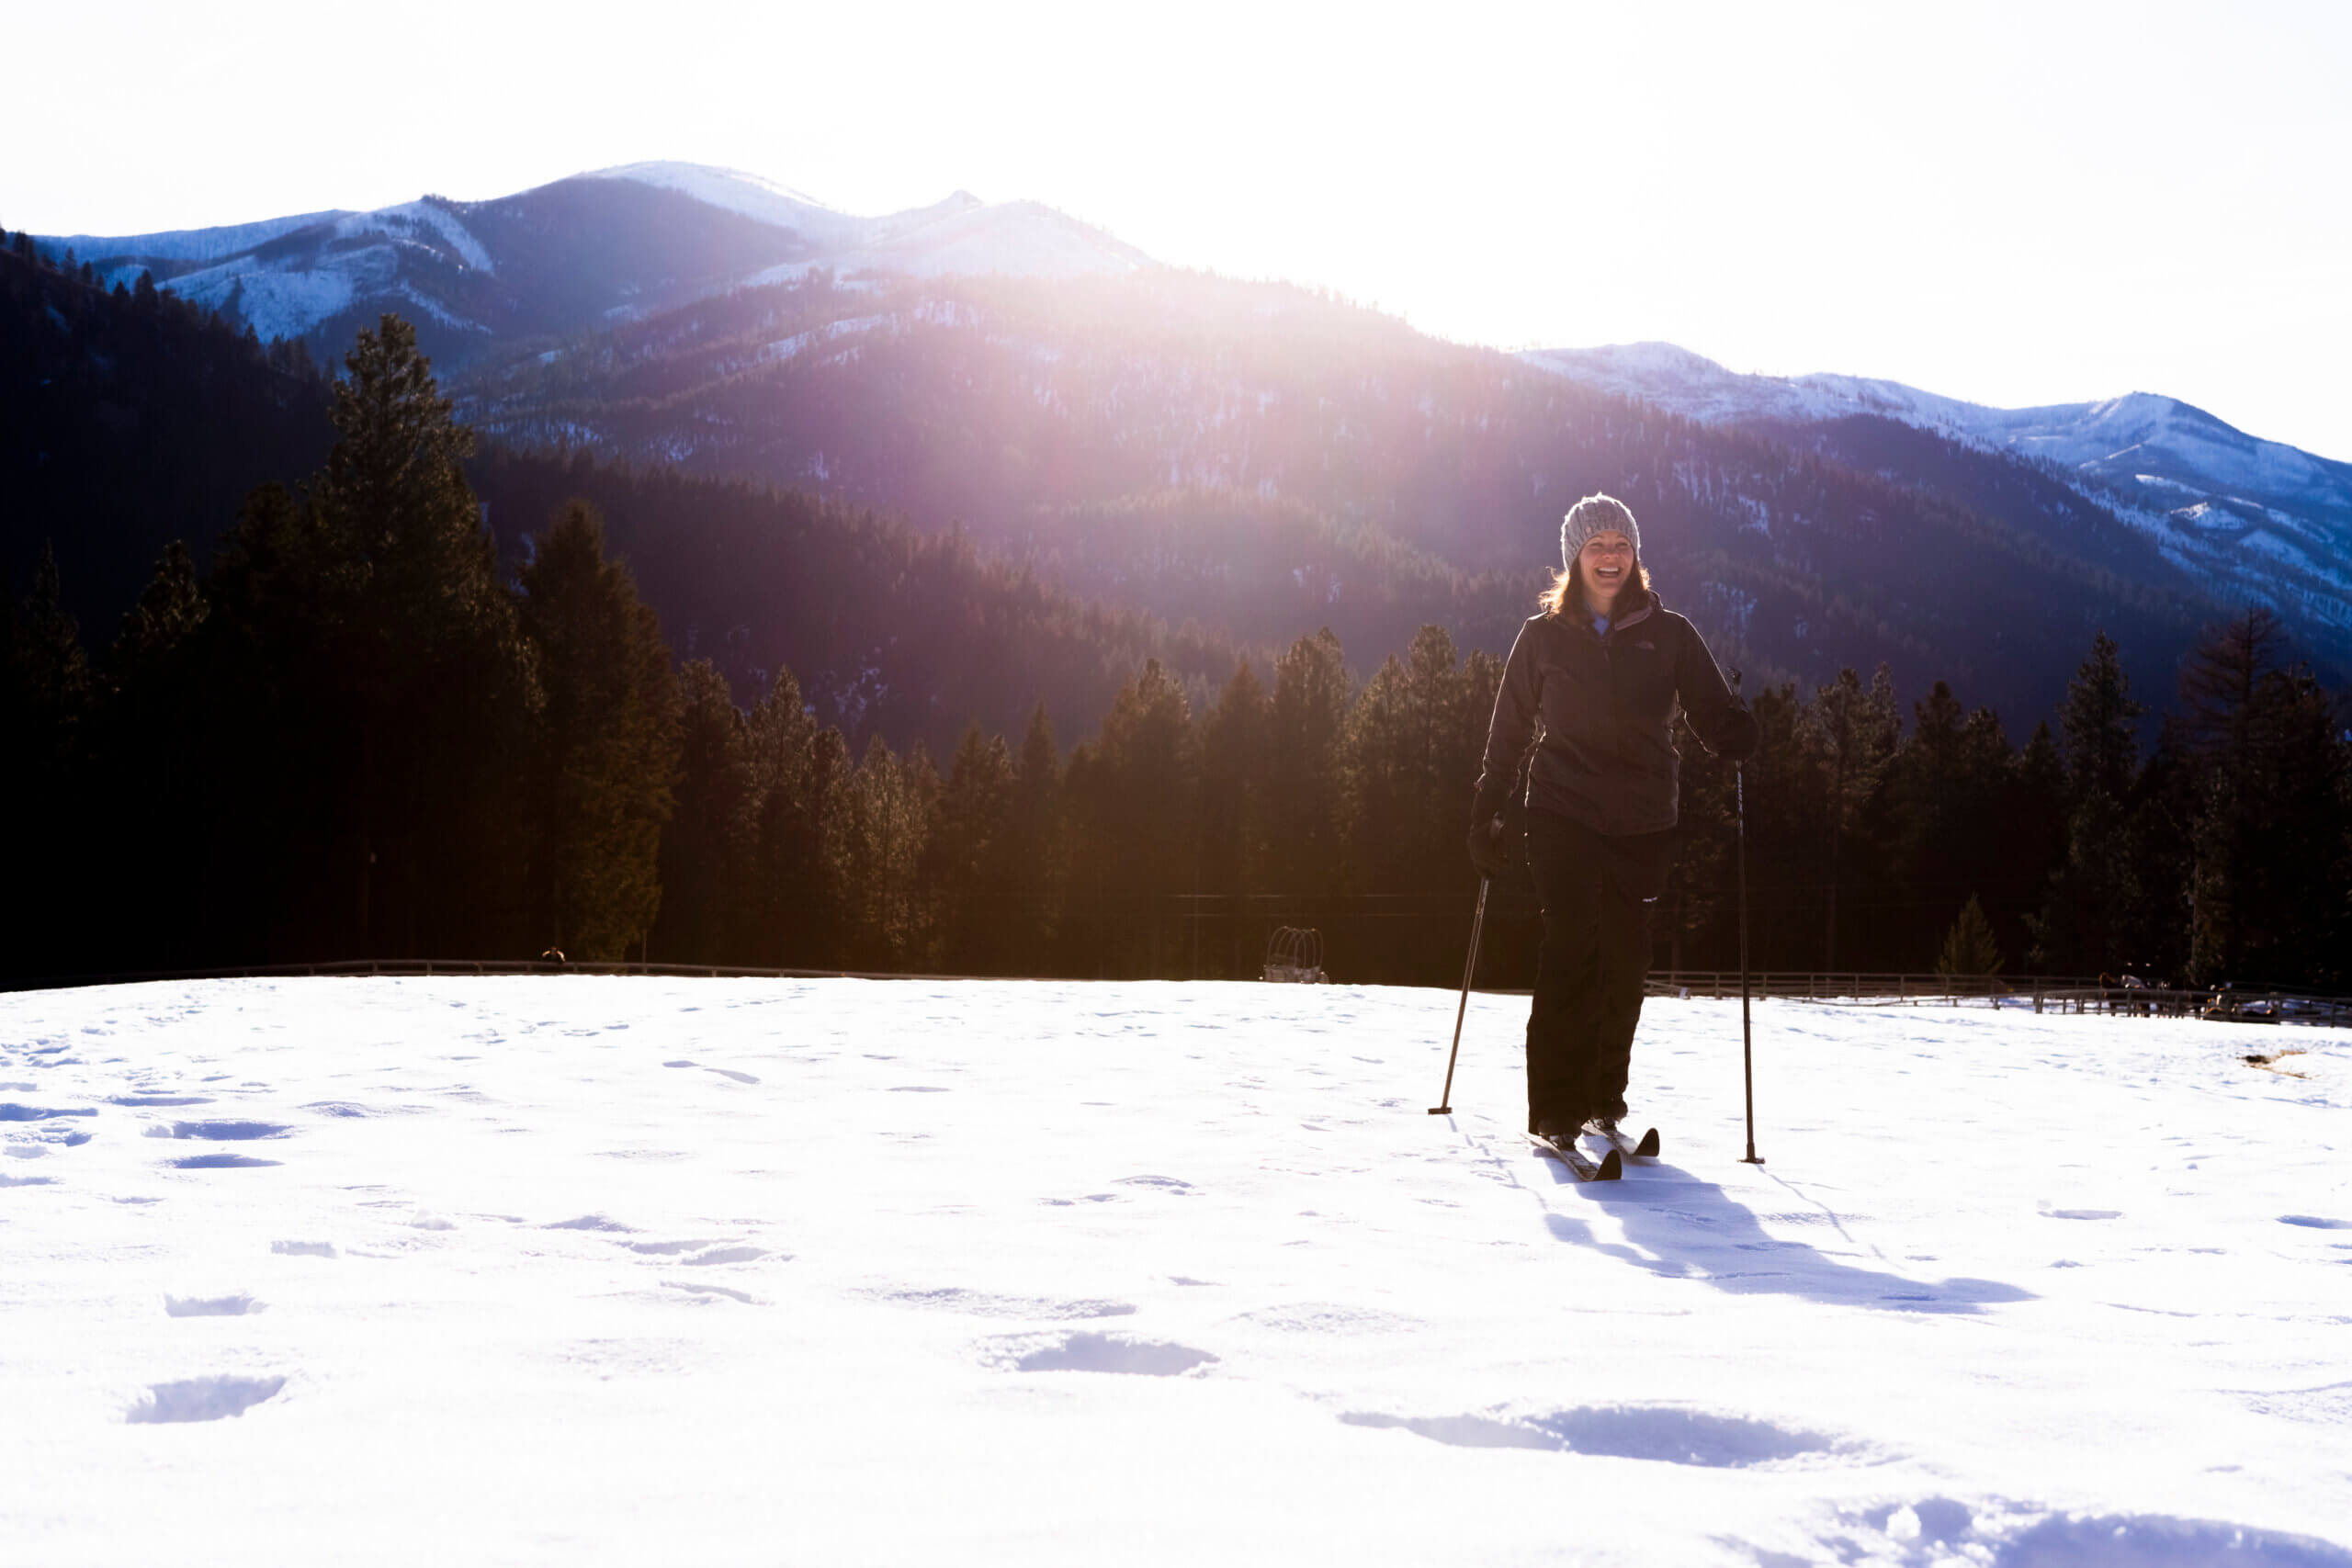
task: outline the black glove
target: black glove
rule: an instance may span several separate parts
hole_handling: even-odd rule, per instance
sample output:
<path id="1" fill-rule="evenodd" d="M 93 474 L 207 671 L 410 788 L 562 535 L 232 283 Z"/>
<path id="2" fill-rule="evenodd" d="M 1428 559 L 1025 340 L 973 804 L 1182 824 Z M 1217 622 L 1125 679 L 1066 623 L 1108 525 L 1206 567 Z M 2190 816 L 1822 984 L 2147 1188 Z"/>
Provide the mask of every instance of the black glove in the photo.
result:
<path id="1" fill-rule="evenodd" d="M 1502 818 L 1498 817 L 1482 817 L 1471 824 L 1467 843 L 1469 856 L 1474 865 L 1483 876 L 1492 877 L 1500 874 L 1509 865 L 1509 845 Z"/>
<path id="2" fill-rule="evenodd" d="M 1733 709 L 1724 722 L 1713 750 L 1721 758 L 1738 763 L 1752 759 L 1760 748 L 1760 727 L 1752 713 L 1743 705 Z"/>

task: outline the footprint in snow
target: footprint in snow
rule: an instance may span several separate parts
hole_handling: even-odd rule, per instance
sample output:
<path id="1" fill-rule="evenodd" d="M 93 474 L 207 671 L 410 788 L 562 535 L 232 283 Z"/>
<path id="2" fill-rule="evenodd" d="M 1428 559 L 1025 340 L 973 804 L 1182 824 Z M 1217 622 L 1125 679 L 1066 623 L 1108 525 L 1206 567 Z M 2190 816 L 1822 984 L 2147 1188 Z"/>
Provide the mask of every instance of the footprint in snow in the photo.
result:
<path id="1" fill-rule="evenodd" d="M 772 1254 L 764 1249 L 743 1245 L 721 1246 L 710 1239 L 634 1243 L 623 1243 L 630 1250 L 643 1255 L 675 1258 L 687 1266 L 706 1266 L 746 1262 L 774 1256 L 788 1262 L 788 1258 Z"/>
<path id="2" fill-rule="evenodd" d="M 1022 1371 L 1077 1371 L 1166 1377 L 1182 1375 L 1219 1360 L 1213 1353 L 1170 1342 L 1148 1341 L 1091 1332 L 1076 1332 L 1041 1343 L 1032 1339 L 1008 1345 L 1012 1368 Z"/>
<path id="3" fill-rule="evenodd" d="M 242 1416 L 247 1409 L 275 1397 L 288 1382 L 284 1376 L 258 1378 L 216 1376 L 153 1384 L 145 1399 L 128 1413 L 125 1419 L 133 1424 L 198 1422 Z"/>
<path id="4" fill-rule="evenodd" d="M 334 1244 L 320 1241 L 277 1240 L 271 1243 L 271 1250 L 274 1255 L 322 1258 L 331 1259 L 339 1256 Z"/>
<path id="5" fill-rule="evenodd" d="M 2295 1214 L 2278 1217 L 2278 1223 L 2300 1227 L 2327 1230 L 2352 1230 L 2352 1220 L 2308 1215 Z"/>
<path id="6" fill-rule="evenodd" d="M 653 1256 L 672 1256 L 717 1245 L 715 1239 L 701 1239 L 624 1243 L 628 1249 L 642 1254 Z"/>
<path id="7" fill-rule="evenodd" d="M 283 1162 L 228 1153 L 220 1153 L 187 1156 L 168 1162 L 175 1169 L 215 1169 L 271 1168 L 280 1166 Z"/>
<path id="8" fill-rule="evenodd" d="M 167 1315 L 174 1317 L 220 1316 L 241 1316 L 266 1311 L 265 1305 L 248 1293 L 239 1292 L 219 1297 L 179 1297 L 165 1295 L 164 1302 Z"/>
<path id="9" fill-rule="evenodd" d="M 1743 1468 L 1833 1450 L 1840 1446 L 1828 1437 L 1744 1417 L 1719 1416 L 1676 1407 L 1577 1407 L 1532 1416 L 1502 1417 L 1471 1415 L 1412 1417 L 1376 1413 L 1345 1412 L 1340 1418 L 1349 1426 L 1400 1429 L 1453 1447 L 1532 1449 L 1715 1468 Z"/>
<path id="10" fill-rule="evenodd" d="M 703 1297 L 721 1297 L 747 1304 L 760 1304 L 757 1298 L 745 1292 L 715 1285 L 666 1280 L 662 1283 L 667 1288 Z"/>
<path id="11" fill-rule="evenodd" d="M 143 1135 L 150 1137 L 214 1141 L 249 1141 L 281 1137 L 292 1130 L 288 1125 L 256 1121 L 220 1120 L 198 1122 L 175 1122 L 167 1125 L 159 1123 L 146 1129 Z"/>
<path id="12" fill-rule="evenodd" d="M 568 1220 L 551 1223 L 542 1228 L 605 1232 L 628 1233 L 634 1229 L 599 1214 L 587 1214 Z"/>
<path id="13" fill-rule="evenodd" d="M 707 1266 L 751 1262 L 774 1256 L 764 1249 L 745 1246 L 715 1248 L 680 1260 L 687 1266 Z"/>
<path id="14" fill-rule="evenodd" d="M 732 1069 L 705 1066 L 703 1069 L 741 1084 L 755 1085 L 761 1081 L 756 1076 Z M 663 1066 L 669 1068 L 692 1068 L 702 1065 L 690 1060 L 675 1060 L 663 1063 Z"/>
<path id="15" fill-rule="evenodd" d="M 1881 1532 L 1905 1562 L 1924 1562 L 1945 1555 L 1924 1550 L 1932 1544 L 1962 1549 L 1948 1555 L 2008 1563 L 2131 1565 L 2134 1568 L 2227 1562 L 2236 1568 L 2352 1568 L 2352 1552 L 2314 1537 L 2278 1533 L 2226 1521 L 2150 1515 L 2046 1515 L 2021 1529 L 2017 1516 L 2041 1512 L 2030 1505 L 1987 1507 L 1981 1518 L 1960 1503 L 1937 1497 L 1914 1505 L 1873 1508 L 1859 1516 L 1860 1522 Z M 1842 1536 L 1820 1556 L 1846 1556 L 1854 1543 Z"/>

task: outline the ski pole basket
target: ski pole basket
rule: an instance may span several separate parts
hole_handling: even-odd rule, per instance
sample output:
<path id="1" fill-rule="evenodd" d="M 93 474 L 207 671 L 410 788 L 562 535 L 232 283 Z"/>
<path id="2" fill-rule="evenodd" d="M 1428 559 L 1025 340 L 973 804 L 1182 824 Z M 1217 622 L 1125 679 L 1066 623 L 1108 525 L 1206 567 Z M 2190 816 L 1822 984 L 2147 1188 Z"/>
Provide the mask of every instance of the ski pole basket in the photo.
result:
<path id="1" fill-rule="evenodd" d="M 1328 980 L 1321 967 L 1323 945 L 1319 931 L 1314 928 L 1278 927 L 1270 940 L 1261 976 L 1265 982 L 1315 984 Z"/>

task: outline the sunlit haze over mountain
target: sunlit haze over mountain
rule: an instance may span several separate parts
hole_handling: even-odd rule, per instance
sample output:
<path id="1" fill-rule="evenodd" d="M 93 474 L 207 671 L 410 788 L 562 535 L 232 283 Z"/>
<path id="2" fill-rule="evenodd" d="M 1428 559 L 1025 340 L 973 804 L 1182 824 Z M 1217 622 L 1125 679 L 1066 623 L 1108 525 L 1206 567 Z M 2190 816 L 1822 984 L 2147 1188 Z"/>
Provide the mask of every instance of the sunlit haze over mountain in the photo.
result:
<path id="1" fill-rule="evenodd" d="M 2352 10 L 2334 6 L 1677 6 L 1265 7 L 696 6 L 571 11 L 425 0 L 398 12 L 243 4 L 209 10 L 193 35 L 181 10 L 138 3 L 112 10 L 101 49 L 80 13 L 49 6 L 13 20 L 17 123 L 45 128 L 0 172 L 0 223 L 51 234 L 142 232 L 446 196 L 487 198 L 596 167 L 663 158 L 747 169 L 860 215 L 930 204 L 956 189 L 1050 203 L 1170 264 L 1329 287 L 1446 337 L 1513 348 L 1668 340 L 1743 371 L 1872 375 L 2000 407 L 2163 391 L 2269 438 L 2352 457 L 2351 211 L 2338 199 L 2352 137 Z"/>

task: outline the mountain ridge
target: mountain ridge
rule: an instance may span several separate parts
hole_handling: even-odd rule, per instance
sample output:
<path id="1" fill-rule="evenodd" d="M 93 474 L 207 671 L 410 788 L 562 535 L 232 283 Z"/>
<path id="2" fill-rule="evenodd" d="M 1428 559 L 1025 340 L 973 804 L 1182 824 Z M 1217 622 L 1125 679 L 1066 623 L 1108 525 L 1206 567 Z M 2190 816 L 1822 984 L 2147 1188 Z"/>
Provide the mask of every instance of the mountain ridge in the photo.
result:
<path id="1" fill-rule="evenodd" d="M 2137 391 L 2109 399 L 2004 410 L 1931 393 L 1890 380 L 1823 373 L 1790 378 L 1740 374 L 1675 344 L 1646 343 L 1585 349 L 1533 350 L 1519 355 L 1522 362 L 1583 386 L 1657 406 L 1704 424 L 1777 430 L 1798 440 L 1855 417 L 1885 419 L 2039 468 L 2141 531 L 2179 569 L 2352 634 L 2352 465 L 2256 436 L 2179 398 Z"/>
<path id="2" fill-rule="evenodd" d="M 382 309 L 415 317 L 435 358 L 453 369 L 503 338 L 588 331 L 723 289 L 783 281 L 818 268 L 928 275 L 988 273 L 1064 277 L 1154 265 L 1152 259 L 1112 235 L 1034 200 L 986 203 L 964 189 L 929 205 L 871 217 L 847 213 L 763 176 L 698 164 L 654 161 L 585 172 L 507 196 L 466 203 L 433 195 L 366 211 L 334 209 L 210 228 L 119 236 L 41 237 L 40 246 L 54 257 L 71 251 L 106 285 L 130 284 L 145 273 L 161 288 L 269 339 L 302 339 L 324 355 Z M 566 309 L 536 308 L 525 292 L 565 273 Z M 511 274 L 520 281 L 509 291 L 481 281 Z"/>

